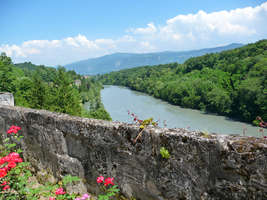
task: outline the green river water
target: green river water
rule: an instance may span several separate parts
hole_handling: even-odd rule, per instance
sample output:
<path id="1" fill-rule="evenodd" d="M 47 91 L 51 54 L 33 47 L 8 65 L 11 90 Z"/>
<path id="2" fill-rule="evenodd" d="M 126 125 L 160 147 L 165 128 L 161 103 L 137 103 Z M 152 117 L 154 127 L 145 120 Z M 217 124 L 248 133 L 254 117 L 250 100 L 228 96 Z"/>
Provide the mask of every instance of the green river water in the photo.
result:
<path id="1" fill-rule="evenodd" d="M 159 126 L 164 127 L 164 119 L 168 128 L 186 128 L 190 130 L 197 130 L 206 131 L 210 133 L 225 134 L 238 134 L 242 135 L 245 128 L 246 135 L 259 137 L 262 134 L 259 134 L 259 128 L 252 126 L 248 124 L 232 120 L 228 118 L 223 116 L 219 116 L 211 114 L 207 114 L 202 111 L 182 108 L 178 106 L 172 105 L 159 99 L 150 96 L 143 93 L 137 92 L 124 87 L 116 86 L 105 86 L 101 93 L 101 97 L 105 108 L 110 114 L 113 120 L 113 121 L 117 121 L 129 123 L 133 123 L 132 117 L 128 114 L 128 110 L 132 113 L 136 114 L 139 119 L 145 119 L 153 117 L 154 121 L 159 121 Z"/>

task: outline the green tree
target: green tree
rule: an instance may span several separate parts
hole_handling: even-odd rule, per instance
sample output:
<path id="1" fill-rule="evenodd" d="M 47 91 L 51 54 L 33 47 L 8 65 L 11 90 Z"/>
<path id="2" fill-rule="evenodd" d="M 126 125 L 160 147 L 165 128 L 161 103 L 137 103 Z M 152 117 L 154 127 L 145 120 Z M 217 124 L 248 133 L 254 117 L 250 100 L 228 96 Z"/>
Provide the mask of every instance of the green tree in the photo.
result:
<path id="1" fill-rule="evenodd" d="M 67 113 L 73 115 L 78 115 L 78 117 L 81 113 L 81 102 L 80 100 L 81 98 L 79 94 L 78 90 L 73 87 L 73 81 L 70 77 L 66 72 L 65 68 L 61 67 L 59 67 L 57 71 L 57 73 L 55 81 L 52 85 L 51 89 L 52 96 L 50 96 L 51 105 L 52 105 L 51 109 L 57 112 Z"/>
<path id="2" fill-rule="evenodd" d="M 34 83 L 32 87 L 30 92 L 32 99 L 31 98 L 31 103 L 30 107 L 32 108 L 41 109 L 45 107 L 46 105 L 47 89 L 45 83 L 42 81 L 40 76 L 36 73 L 35 73 L 32 79 L 33 83 Z"/>
<path id="3" fill-rule="evenodd" d="M 7 92 L 15 93 L 15 86 L 13 83 L 13 82 L 15 79 L 12 68 L 12 63 L 10 58 L 6 56 L 6 54 L 5 53 L 1 53 L 0 60 L 0 81 L 1 79 L 0 86 L 0 91 Z"/>

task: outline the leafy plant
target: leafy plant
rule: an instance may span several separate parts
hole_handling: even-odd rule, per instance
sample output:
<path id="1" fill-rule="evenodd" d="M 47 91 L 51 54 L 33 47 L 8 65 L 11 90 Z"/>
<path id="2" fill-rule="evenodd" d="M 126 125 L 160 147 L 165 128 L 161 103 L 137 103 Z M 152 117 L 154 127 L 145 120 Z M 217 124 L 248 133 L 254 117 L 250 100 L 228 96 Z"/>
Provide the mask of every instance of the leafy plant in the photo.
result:
<path id="1" fill-rule="evenodd" d="M 102 186 L 102 190 L 103 190 L 105 194 L 102 194 L 98 195 L 98 200 L 109 200 L 110 198 L 110 197 L 114 196 L 119 193 L 119 191 L 118 186 L 113 183 L 114 178 L 107 177 L 105 180 L 103 176 L 99 176 L 97 179 L 97 183 L 99 184 L 103 184 L 105 186 Z"/>
<path id="2" fill-rule="evenodd" d="M 26 200 L 37 200 L 41 197 L 49 197 L 49 200 L 57 200 L 74 199 L 78 194 L 70 194 L 66 193 L 64 188 L 68 184 L 79 180 L 79 178 L 75 176 L 66 175 L 62 180 L 62 181 L 57 184 L 46 183 L 45 185 L 41 185 L 36 188 L 36 182 L 29 179 L 33 176 L 30 170 L 30 162 L 24 162 L 19 154 L 23 151 L 20 149 L 16 149 L 16 143 L 11 143 L 13 140 L 18 142 L 24 137 L 17 134 L 21 128 L 17 126 L 11 126 L 9 130 L 7 131 L 8 137 L 3 140 L 3 145 L 1 146 L 0 159 L 0 200 L 19 200 L 17 199 Z M 82 199 L 86 199 L 90 197 L 88 196 L 90 195 L 84 194 Z M 80 200 L 77 197 L 76 200 Z"/>
<path id="3" fill-rule="evenodd" d="M 144 120 L 140 120 L 137 115 L 133 114 L 135 113 L 130 113 L 130 111 L 128 111 L 128 115 L 130 115 L 133 119 L 134 122 L 138 125 L 139 125 L 139 127 L 141 130 L 137 136 L 134 141 L 135 144 L 137 141 L 141 136 L 145 128 L 150 125 L 154 126 L 158 126 L 158 123 L 154 121 L 153 122 L 153 118 L 149 118 Z"/>
<path id="4" fill-rule="evenodd" d="M 168 150 L 164 147 L 161 147 L 160 149 L 160 153 L 162 157 L 162 158 L 169 159 L 170 158 L 170 154 Z"/>
<path id="5" fill-rule="evenodd" d="M 210 138 L 210 135 L 208 131 L 202 131 L 202 137 L 206 138 Z"/>

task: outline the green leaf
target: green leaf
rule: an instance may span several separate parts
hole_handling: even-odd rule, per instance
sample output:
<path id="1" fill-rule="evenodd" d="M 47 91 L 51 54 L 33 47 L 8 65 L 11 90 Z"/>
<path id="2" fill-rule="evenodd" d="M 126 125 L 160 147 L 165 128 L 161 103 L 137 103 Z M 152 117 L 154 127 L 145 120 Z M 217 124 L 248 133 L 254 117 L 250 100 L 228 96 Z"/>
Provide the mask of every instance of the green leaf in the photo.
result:
<path id="1" fill-rule="evenodd" d="M 15 169 L 15 174 L 20 174 L 21 170 L 19 169 Z"/>
<path id="2" fill-rule="evenodd" d="M 162 157 L 168 159 L 170 156 L 169 152 L 165 147 L 161 147 L 160 149 L 160 153 Z"/>
<path id="3" fill-rule="evenodd" d="M 71 183 L 75 181 L 79 181 L 80 180 L 79 177 L 75 176 L 67 175 L 66 177 L 65 175 L 62 181 L 64 186 L 65 185 L 69 183 Z"/>

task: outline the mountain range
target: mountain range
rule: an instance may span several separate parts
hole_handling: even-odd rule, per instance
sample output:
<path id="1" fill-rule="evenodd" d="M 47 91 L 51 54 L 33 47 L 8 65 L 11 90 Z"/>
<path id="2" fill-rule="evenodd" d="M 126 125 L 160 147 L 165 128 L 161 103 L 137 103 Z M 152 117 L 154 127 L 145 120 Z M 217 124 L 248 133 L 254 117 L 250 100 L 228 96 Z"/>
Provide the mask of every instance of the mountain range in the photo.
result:
<path id="1" fill-rule="evenodd" d="M 85 60 L 80 61 L 65 65 L 64 67 L 69 70 L 73 70 L 80 74 L 89 75 L 102 74 L 110 72 L 139 66 L 154 65 L 165 64 L 175 62 L 182 63 L 191 57 L 195 57 L 210 53 L 214 53 L 241 47 L 244 44 L 235 43 L 230 44 L 230 45 L 212 48 L 208 48 L 197 50 L 185 51 L 173 52 L 169 51 L 152 53 L 139 53 L 141 54 L 133 53 L 116 53 L 96 58 L 92 58 Z"/>

